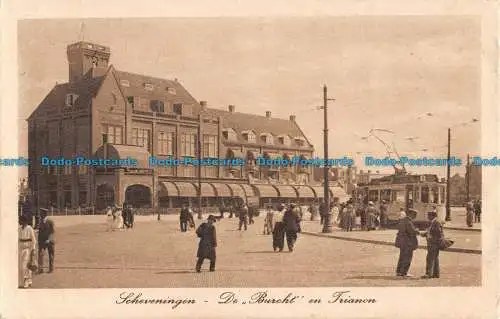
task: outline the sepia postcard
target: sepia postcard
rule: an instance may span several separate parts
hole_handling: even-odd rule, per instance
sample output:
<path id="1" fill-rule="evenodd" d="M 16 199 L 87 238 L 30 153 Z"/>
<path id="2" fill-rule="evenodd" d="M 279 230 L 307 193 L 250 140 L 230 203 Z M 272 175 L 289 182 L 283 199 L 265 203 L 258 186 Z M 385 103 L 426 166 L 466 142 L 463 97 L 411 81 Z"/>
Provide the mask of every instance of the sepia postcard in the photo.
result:
<path id="1" fill-rule="evenodd" d="M 221 1 L 24 1 L 2 1 L 2 87 L 0 171 L 1 264 L 0 318 L 489 318 L 498 318 L 498 188 L 499 144 L 497 3 L 493 1 L 420 1 L 403 3 L 396 1 Z"/>

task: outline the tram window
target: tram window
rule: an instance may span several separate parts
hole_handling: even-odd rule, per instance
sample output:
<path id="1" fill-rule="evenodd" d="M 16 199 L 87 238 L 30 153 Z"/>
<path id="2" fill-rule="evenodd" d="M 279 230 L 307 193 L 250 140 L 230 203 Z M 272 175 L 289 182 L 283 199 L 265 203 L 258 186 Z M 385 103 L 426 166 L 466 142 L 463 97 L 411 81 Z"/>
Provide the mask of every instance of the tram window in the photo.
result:
<path id="1" fill-rule="evenodd" d="M 404 191 L 393 190 L 392 193 L 392 201 L 395 202 L 405 202 L 405 195 Z"/>
<path id="2" fill-rule="evenodd" d="M 369 191 L 368 198 L 369 196 L 369 201 L 377 202 L 378 200 L 378 190 L 373 190 Z"/>
<path id="3" fill-rule="evenodd" d="M 416 202 L 420 202 L 420 190 L 417 186 L 414 191 L 414 201 Z"/>
<path id="4" fill-rule="evenodd" d="M 431 202 L 436 204 L 439 203 L 439 192 L 438 187 L 433 187 L 432 190 L 432 195 Z"/>
<path id="5" fill-rule="evenodd" d="M 391 190 L 389 189 L 384 189 L 386 190 L 381 190 L 381 198 L 379 199 L 387 201 L 389 201 L 390 203 L 391 199 Z"/>
<path id="6" fill-rule="evenodd" d="M 421 202 L 424 203 L 429 203 L 429 187 L 425 186 L 423 187 L 421 187 Z"/>
<path id="7" fill-rule="evenodd" d="M 441 204 L 445 203 L 445 188 L 443 187 L 438 188 L 440 189 L 440 200 L 441 198 L 440 202 Z"/>

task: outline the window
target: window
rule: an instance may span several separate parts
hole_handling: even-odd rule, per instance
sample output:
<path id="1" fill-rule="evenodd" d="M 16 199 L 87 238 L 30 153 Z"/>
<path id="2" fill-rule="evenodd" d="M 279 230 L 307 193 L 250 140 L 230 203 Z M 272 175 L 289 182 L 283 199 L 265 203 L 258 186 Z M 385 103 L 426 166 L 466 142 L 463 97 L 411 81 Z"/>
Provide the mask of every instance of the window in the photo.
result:
<path id="1" fill-rule="evenodd" d="M 174 113 L 179 114 L 177 115 L 182 115 L 182 103 L 177 103 L 173 104 L 173 109 Z"/>
<path id="2" fill-rule="evenodd" d="M 250 131 L 246 136 L 247 136 L 247 141 L 250 143 L 256 143 L 256 136 L 254 132 Z"/>
<path id="3" fill-rule="evenodd" d="M 150 105 L 151 110 L 154 112 L 159 112 L 164 113 L 164 102 L 159 100 L 151 100 Z"/>
<path id="4" fill-rule="evenodd" d="M 74 94 L 67 94 L 66 97 L 66 101 L 65 105 L 68 106 L 74 106 L 76 100 L 78 96 Z"/>
<path id="5" fill-rule="evenodd" d="M 114 144 L 123 144 L 122 133 L 122 128 L 121 126 L 109 125 L 104 125 L 103 128 L 103 134 L 107 134 L 107 143 Z"/>
<path id="6" fill-rule="evenodd" d="M 78 174 L 81 175 L 86 175 L 88 171 L 88 166 L 84 165 L 80 165 L 79 167 L 78 165 Z"/>
<path id="7" fill-rule="evenodd" d="M 445 187 L 439 187 L 440 191 L 440 203 L 443 204 L 445 203 Z"/>
<path id="8" fill-rule="evenodd" d="M 196 145 L 197 143 L 197 138 L 196 134 L 188 133 L 181 135 L 181 148 L 180 152 L 182 157 L 196 157 L 196 153 L 197 149 Z M 190 165 L 185 165 L 187 166 L 182 166 L 182 175 L 186 177 L 192 177 L 196 176 L 196 171 L 194 166 Z"/>
<path id="9" fill-rule="evenodd" d="M 133 109 L 135 105 L 134 101 L 134 97 L 133 96 L 129 96 L 127 97 L 127 101 L 132 107 Z"/>
<path id="10" fill-rule="evenodd" d="M 386 200 L 384 201 L 390 202 L 391 200 L 391 190 L 389 189 L 383 189 L 385 190 L 381 190 L 380 197 L 381 200 Z"/>
<path id="11" fill-rule="evenodd" d="M 237 135 L 235 131 L 233 129 L 229 128 L 228 129 L 224 129 L 222 132 L 223 138 L 230 141 L 237 140 Z"/>
<path id="12" fill-rule="evenodd" d="M 438 202 L 439 204 L 439 190 L 437 186 L 436 187 L 432 187 L 431 198 L 431 203 L 437 204 Z"/>
<path id="13" fill-rule="evenodd" d="M 217 136 L 213 135 L 204 135 L 203 138 L 203 158 L 217 158 L 218 156 L 218 145 Z M 208 177 L 217 177 L 217 173 L 218 171 L 217 166 L 202 166 L 203 176 Z"/>
<path id="14" fill-rule="evenodd" d="M 167 87 L 166 89 L 169 94 L 176 95 L 176 89 L 172 87 Z"/>
<path id="15" fill-rule="evenodd" d="M 267 144 L 273 144 L 274 142 L 274 140 L 272 135 L 267 133 L 265 133 L 261 135 L 261 141 Z"/>
<path id="16" fill-rule="evenodd" d="M 305 141 L 303 139 L 297 138 L 296 137 L 295 141 L 297 145 L 302 147 L 303 146 L 305 145 Z"/>
<path id="17" fill-rule="evenodd" d="M 368 195 L 369 201 L 377 202 L 378 200 L 378 194 L 379 196 L 378 190 L 370 190 Z"/>
<path id="18" fill-rule="evenodd" d="M 158 149 L 157 153 L 160 155 L 173 155 L 174 143 L 174 133 L 172 132 L 166 132 L 160 131 L 158 134 Z"/>
<path id="19" fill-rule="evenodd" d="M 79 198 L 78 202 L 81 207 L 86 205 L 87 203 L 87 192 L 83 191 L 82 191 L 80 192 L 79 193 Z"/>
<path id="20" fill-rule="evenodd" d="M 130 82 L 127 80 L 121 80 L 120 82 L 121 86 L 126 87 L 130 87 Z"/>
<path id="21" fill-rule="evenodd" d="M 64 175 L 71 175 L 72 173 L 72 166 L 68 165 L 64 165 L 66 166 L 63 166 Z"/>
<path id="22" fill-rule="evenodd" d="M 150 150 L 150 131 L 147 129 L 137 128 L 133 128 L 132 131 L 132 145 L 134 145 L 146 148 L 149 152 Z"/>
<path id="23" fill-rule="evenodd" d="M 145 90 L 148 91 L 153 91 L 154 87 L 153 84 L 147 83 L 145 83 L 144 86 Z"/>
<path id="24" fill-rule="evenodd" d="M 421 202 L 424 203 L 429 203 L 429 188 L 428 186 L 424 186 L 422 187 L 421 188 Z"/>

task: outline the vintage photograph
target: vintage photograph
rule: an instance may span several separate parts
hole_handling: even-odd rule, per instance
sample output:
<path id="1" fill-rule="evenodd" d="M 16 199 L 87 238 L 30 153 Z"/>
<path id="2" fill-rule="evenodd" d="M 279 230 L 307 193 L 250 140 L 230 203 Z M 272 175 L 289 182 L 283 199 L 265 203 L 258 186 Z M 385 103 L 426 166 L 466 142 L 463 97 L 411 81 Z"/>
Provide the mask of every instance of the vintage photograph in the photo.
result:
<path id="1" fill-rule="evenodd" d="M 19 178 L 19 289 L 73 288 L 356 287 L 476 287 L 482 285 L 482 174 L 490 168 L 480 165 L 491 159 L 481 157 L 481 20 L 473 16 L 412 16 L 157 18 L 55 19 L 27 19 L 18 21 L 19 123 L 19 155 L 30 160 Z"/>

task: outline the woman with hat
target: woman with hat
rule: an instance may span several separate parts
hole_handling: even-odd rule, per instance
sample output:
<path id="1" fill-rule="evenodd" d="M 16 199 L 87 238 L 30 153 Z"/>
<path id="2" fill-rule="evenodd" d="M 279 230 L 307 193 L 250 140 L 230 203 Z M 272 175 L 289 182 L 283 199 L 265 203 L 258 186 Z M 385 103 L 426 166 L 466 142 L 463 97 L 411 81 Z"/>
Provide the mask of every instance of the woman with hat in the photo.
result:
<path id="1" fill-rule="evenodd" d="M 273 214 L 273 223 L 272 227 L 273 241 L 273 250 L 275 251 L 279 249 L 280 253 L 282 251 L 284 247 L 285 231 L 285 226 L 283 222 L 283 218 L 285 209 L 285 205 L 284 204 L 280 204 L 277 212 Z"/>
<path id="2" fill-rule="evenodd" d="M 209 215 L 207 222 L 201 224 L 196 231 L 197 236 L 200 238 L 197 254 L 198 259 L 196 265 L 196 271 L 200 273 L 204 259 L 210 259 L 210 268 L 209 268 L 211 272 L 215 271 L 216 253 L 217 242 L 216 235 L 216 229 L 214 225 L 216 219 L 214 215 Z"/>
<path id="3" fill-rule="evenodd" d="M 28 288 L 32 286 L 32 269 L 30 268 L 30 264 L 34 263 L 36 260 L 35 256 L 36 240 L 35 232 L 29 223 L 28 219 L 26 215 L 20 215 L 20 224 L 18 237 L 19 239 L 19 267 L 20 275 L 21 287 Z"/>

